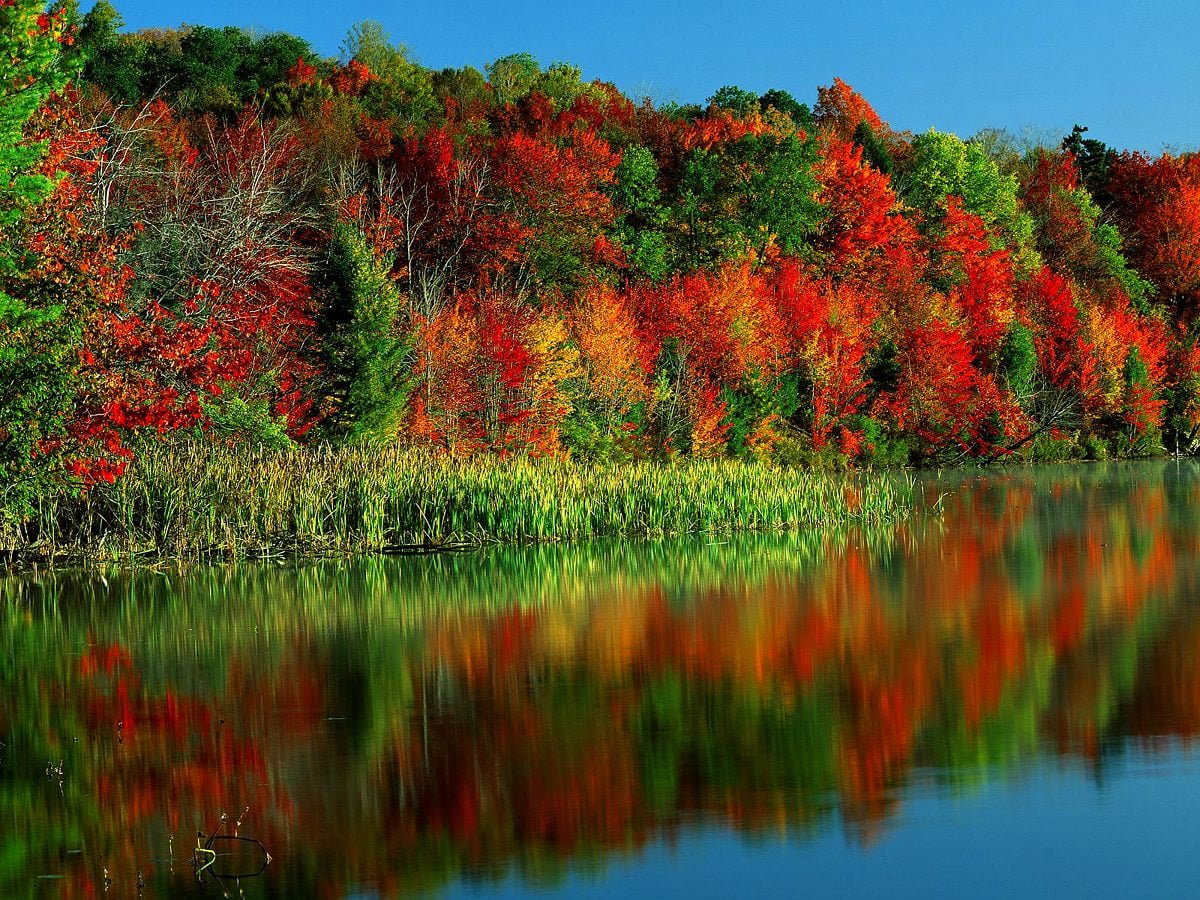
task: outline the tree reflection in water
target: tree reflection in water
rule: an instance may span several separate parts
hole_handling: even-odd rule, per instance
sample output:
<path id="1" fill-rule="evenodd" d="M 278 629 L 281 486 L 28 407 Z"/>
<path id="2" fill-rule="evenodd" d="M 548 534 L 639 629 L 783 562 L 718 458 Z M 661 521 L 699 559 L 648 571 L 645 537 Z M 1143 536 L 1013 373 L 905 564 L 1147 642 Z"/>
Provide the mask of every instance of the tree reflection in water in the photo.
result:
<path id="1" fill-rule="evenodd" d="M 1053 755 L 1098 772 L 1113 754 L 1187 746 L 1200 731 L 1200 615 L 1189 601 L 1200 585 L 1200 469 L 1182 464 L 1148 464 L 951 474 L 929 480 L 930 497 L 950 489 L 944 518 L 909 521 L 878 532 L 490 550 L 472 555 L 122 573 L 13 576 L 2 582 L 6 609 L 0 633 L 0 895 L 34 894 L 37 875 L 59 875 L 63 896 L 94 894 L 107 868 L 117 889 L 144 870 L 149 894 L 176 894 L 192 872 L 178 859 L 196 831 L 249 806 L 241 832 L 260 838 L 275 858 L 257 888 L 294 895 L 338 896 L 369 886 L 387 895 L 516 872 L 537 884 L 705 825 L 805 838 L 837 827 L 864 843 L 886 827 L 913 791 L 965 792 Z M 61 786 L 42 771 L 46 760 L 62 760 Z"/>

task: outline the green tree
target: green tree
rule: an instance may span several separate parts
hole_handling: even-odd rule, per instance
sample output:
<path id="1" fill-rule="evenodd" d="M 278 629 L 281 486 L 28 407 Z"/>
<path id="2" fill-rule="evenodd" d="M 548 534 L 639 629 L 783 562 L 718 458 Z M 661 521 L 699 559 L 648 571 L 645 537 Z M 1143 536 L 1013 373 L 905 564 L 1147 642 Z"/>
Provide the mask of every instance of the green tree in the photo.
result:
<path id="1" fill-rule="evenodd" d="M 394 119 L 407 123 L 427 122 L 438 106 L 433 89 L 433 74 L 418 63 L 404 45 L 392 43 L 391 38 L 379 22 L 369 20 L 353 25 L 341 47 L 344 60 L 356 60 L 378 77 L 364 90 L 363 101 L 370 113 L 379 118 Z"/>
<path id="2" fill-rule="evenodd" d="M 213 28 L 198 26 L 189 30 L 182 40 L 180 57 L 176 62 L 179 90 L 186 106 L 199 111 L 211 111 L 227 114 L 235 114 L 246 94 L 239 76 L 239 66 L 251 54 L 252 39 L 244 30 L 235 27 Z"/>
<path id="3" fill-rule="evenodd" d="M 119 34 L 125 23 L 117 10 L 106 0 L 98 0 L 83 18 L 78 38 L 78 45 L 85 60 L 83 75 L 84 80 L 97 85 L 111 98 L 118 103 L 132 104 L 141 98 L 143 91 L 142 79 L 144 66 L 145 43 L 135 37 Z"/>
<path id="4" fill-rule="evenodd" d="M 779 89 L 770 89 L 759 97 L 759 107 L 764 113 L 771 109 L 786 114 L 796 126 L 810 132 L 815 131 L 815 125 L 810 108 L 805 104 L 798 102 L 789 92 Z"/>
<path id="5" fill-rule="evenodd" d="M 616 180 L 613 190 L 613 200 L 620 216 L 617 228 L 618 239 L 625 251 L 630 268 L 636 273 L 654 280 L 661 280 L 668 272 L 667 249 L 663 228 L 666 218 L 659 181 L 659 169 L 653 153 L 644 146 L 632 146 L 625 150 L 616 173 Z"/>
<path id="6" fill-rule="evenodd" d="M 802 139 L 794 135 L 765 135 L 743 139 L 739 144 L 751 162 L 750 173 L 745 187 L 747 196 L 741 220 L 742 227 L 755 250 L 761 255 L 770 241 L 786 253 L 795 254 L 802 251 L 808 237 L 821 218 L 820 208 L 815 199 L 818 186 L 812 173 L 817 157 L 817 147 L 814 141 Z"/>
<path id="7" fill-rule="evenodd" d="M 760 109 L 759 96 L 752 92 L 733 85 L 720 87 L 708 100 L 709 104 L 723 110 L 730 112 L 739 117 L 747 117 Z"/>
<path id="8" fill-rule="evenodd" d="M 857 127 L 853 136 L 853 142 L 863 150 L 863 160 L 884 174 L 891 175 L 894 169 L 894 163 L 891 153 L 886 144 L 879 137 L 867 122 L 863 121 Z"/>
<path id="9" fill-rule="evenodd" d="M 684 270 L 706 267 L 731 258 L 748 255 L 760 258 L 771 244 L 788 253 L 802 252 L 810 233 L 820 220 L 821 210 L 815 199 L 817 185 L 812 173 L 817 151 L 814 141 L 796 135 L 754 134 L 713 149 L 698 148 L 686 157 L 671 213 L 674 265 Z"/>
<path id="10" fill-rule="evenodd" d="M 341 405 L 333 419 L 333 430 L 350 441 L 387 441 L 397 436 L 412 387 L 409 377 L 412 338 L 401 331 L 402 298 L 390 274 L 393 261 L 377 256 L 360 230 L 342 222 L 335 227 L 329 251 L 330 302 L 327 314 L 328 341 L 330 348 L 328 361 L 333 393 Z"/>
<path id="11" fill-rule="evenodd" d="M 522 52 L 501 57 L 484 67 L 498 103 L 502 105 L 516 102 L 524 98 L 532 90 L 541 70 L 537 61 L 531 54 Z"/>
<path id="12" fill-rule="evenodd" d="M 1034 337 L 1031 329 L 1015 321 L 1009 328 L 999 350 L 999 371 L 1006 384 L 1016 397 L 1023 398 L 1029 396 L 1032 390 L 1038 362 Z"/>
<path id="13" fill-rule="evenodd" d="M 592 86 L 582 81 L 582 73 L 579 68 L 568 63 L 556 62 L 538 74 L 534 81 L 532 89 L 544 95 L 551 100 L 557 110 L 561 111 L 570 108 L 577 99 L 587 93 Z"/>
<path id="14" fill-rule="evenodd" d="M 474 107 L 488 108 L 492 99 L 484 74 L 470 66 L 459 68 L 446 68 L 432 74 L 432 88 L 435 95 L 441 102 L 452 101 L 460 107 L 466 109 Z"/>
<path id="15" fill-rule="evenodd" d="M 1095 202 L 1103 209 L 1111 202 L 1112 196 L 1108 189 L 1109 169 L 1118 156 L 1117 152 L 1102 141 L 1092 138 L 1084 138 L 1089 128 L 1075 124 L 1071 133 L 1063 138 L 1061 148 L 1073 154 L 1083 183 Z"/>

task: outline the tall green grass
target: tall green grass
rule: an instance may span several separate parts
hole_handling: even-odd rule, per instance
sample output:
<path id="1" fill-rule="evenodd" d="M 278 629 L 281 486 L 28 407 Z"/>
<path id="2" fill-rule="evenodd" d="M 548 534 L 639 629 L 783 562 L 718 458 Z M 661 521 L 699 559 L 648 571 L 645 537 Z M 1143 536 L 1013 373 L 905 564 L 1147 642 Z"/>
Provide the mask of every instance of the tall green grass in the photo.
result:
<path id="1" fill-rule="evenodd" d="M 480 458 L 464 461 L 398 449 L 370 447 L 257 450 L 196 445 L 150 448 L 116 484 L 98 487 L 81 497 L 66 495 L 45 496 L 25 523 L 0 526 L 0 550 L 19 557 L 81 556 L 112 560 L 136 554 L 181 557 L 368 552 L 403 548 L 587 539 L 597 537 L 806 530 L 856 522 L 879 523 L 893 520 L 911 510 L 918 496 L 913 481 L 897 477 L 831 475 L 728 460 L 598 466 L 554 460 Z"/>

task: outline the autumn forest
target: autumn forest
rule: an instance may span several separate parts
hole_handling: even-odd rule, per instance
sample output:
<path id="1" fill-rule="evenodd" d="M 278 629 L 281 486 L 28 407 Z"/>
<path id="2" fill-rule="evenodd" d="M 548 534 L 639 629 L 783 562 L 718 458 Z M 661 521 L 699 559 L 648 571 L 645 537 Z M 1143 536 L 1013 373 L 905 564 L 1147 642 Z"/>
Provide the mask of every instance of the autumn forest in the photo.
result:
<path id="1" fill-rule="evenodd" d="M 0 465 L 5 511 L 18 516 L 43 494 L 118 482 L 148 446 L 184 443 L 267 446 L 372 444 L 431 449 L 457 459 L 484 454 L 612 462 L 729 457 L 825 468 L 1191 453 L 1200 435 L 1200 155 L 1117 150 L 1080 126 L 1053 142 L 1024 142 L 999 129 L 971 136 L 895 131 L 853 87 L 834 77 L 808 104 L 779 88 L 759 94 L 729 85 L 698 105 L 654 104 L 583 77 L 577 68 L 516 53 L 477 68 L 429 70 L 374 22 L 353 26 L 337 59 L 324 59 L 301 37 L 195 26 L 128 33 L 106 0 L 82 15 L 73 0 L 0 0 Z"/>

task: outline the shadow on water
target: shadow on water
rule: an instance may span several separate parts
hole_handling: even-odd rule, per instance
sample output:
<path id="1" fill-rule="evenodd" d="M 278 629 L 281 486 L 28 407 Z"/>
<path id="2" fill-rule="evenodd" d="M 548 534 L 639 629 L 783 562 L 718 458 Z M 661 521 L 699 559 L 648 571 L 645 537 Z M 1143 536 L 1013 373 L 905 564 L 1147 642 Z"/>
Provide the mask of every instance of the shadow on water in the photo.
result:
<path id="1" fill-rule="evenodd" d="M 600 879 L 609 864 L 706 828 L 752 837 L 781 833 L 801 845 L 836 833 L 860 849 L 904 824 L 903 809 L 914 798 L 978 796 L 985 786 L 1018 782 L 1049 761 L 1103 783 L 1129 761 L 1188 750 L 1200 727 L 1200 469 L 1188 464 L 1148 463 L 928 475 L 929 502 L 944 494 L 944 514 L 862 532 L 489 549 L 475 554 L 135 572 L 64 572 L 0 580 L 0 896 L 92 895 L 106 885 L 123 897 L 143 871 L 146 896 L 176 896 L 205 890 L 182 859 L 219 811 L 248 809 L 245 827 L 275 858 L 265 872 L 255 867 L 257 849 L 236 846 L 204 872 L 252 896 L 418 892 L 466 881 L 480 891 L 515 877 L 528 886 L 566 885 L 573 872 Z"/>

